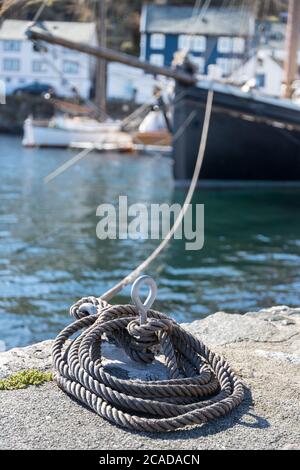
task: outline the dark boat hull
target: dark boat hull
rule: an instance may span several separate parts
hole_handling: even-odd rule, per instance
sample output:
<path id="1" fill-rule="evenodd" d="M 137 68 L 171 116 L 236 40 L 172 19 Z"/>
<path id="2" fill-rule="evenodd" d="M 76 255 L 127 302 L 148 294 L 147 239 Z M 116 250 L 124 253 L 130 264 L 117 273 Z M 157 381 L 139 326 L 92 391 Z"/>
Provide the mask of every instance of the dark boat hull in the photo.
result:
<path id="1" fill-rule="evenodd" d="M 201 173 L 201 179 L 220 180 L 293 181 L 300 180 L 300 109 L 286 101 L 271 99 L 260 99 L 244 94 L 227 91 L 223 85 L 223 91 L 215 90 L 211 120 L 205 157 Z M 181 180 L 189 180 L 192 176 L 198 152 L 202 129 L 208 89 L 200 86 L 188 87 L 177 85 L 174 114 L 174 164 L 175 178 Z"/>

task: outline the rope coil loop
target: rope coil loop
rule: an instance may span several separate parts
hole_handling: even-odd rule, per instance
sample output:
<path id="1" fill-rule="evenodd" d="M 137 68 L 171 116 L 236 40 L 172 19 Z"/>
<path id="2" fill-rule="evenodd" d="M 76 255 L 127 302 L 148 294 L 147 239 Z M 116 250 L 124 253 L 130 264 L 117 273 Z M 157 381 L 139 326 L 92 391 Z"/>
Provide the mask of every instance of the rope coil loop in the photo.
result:
<path id="1" fill-rule="evenodd" d="M 242 402 L 244 395 L 243 386 L 224 358 L 217 355 L 211 351 L 197 338 L 182 328 L 173 320 L 162 313 L 149 309 L 155 299 L 156 285 L 153 280 L 144 277 L 132 288 L 132 295 L 135 305 L 122 305 L 112 306 L 101 300 L 90 297 L 82 299 L 70 309 L 77 320 L 64 329 L 55 340 L 52 353 L 55 379 L 61 388 L 104 418 L 113 423 L 132 430 L 154 432 L 172 431 L 187 426 L 198 425 L 227 414 Z M 122 379 L 112 375 L 102 362 L 101 346 L 104 341 L 112 341 L 124 350 L 131 359 L 146 364 L 151 363 L 155 357 L 155 348 L 159 348 L 160 359 L 163 359 L 169 379 L 149 381 Z M 146 284 L 150 289 L 146 302 L 142 303 L 138 294 L 141 284 Z M 70 337 L 83 330 L 71 343 L 66 344 Z M 95 306 L 98 313 L 93 313 Z"/>

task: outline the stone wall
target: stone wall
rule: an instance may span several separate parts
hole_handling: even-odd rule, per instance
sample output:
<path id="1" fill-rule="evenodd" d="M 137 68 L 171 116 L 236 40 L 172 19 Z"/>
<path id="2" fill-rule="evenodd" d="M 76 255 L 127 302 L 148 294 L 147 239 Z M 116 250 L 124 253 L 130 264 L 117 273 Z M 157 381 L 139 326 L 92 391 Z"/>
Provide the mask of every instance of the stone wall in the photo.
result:
<path id="1" fill-rule="evenodd" d="M 22 390 L 0 391 L 0 415 L 2 431 L 0 435 L 0 448 L 7 449 L 150 449 L 198 450 L 203 449 L 300 449 L 300 310 L 281 306 L 242 315 L 236 315 L 219 312 L 206 318 L 183 326 L 199 337 L 215 351 L 225 356 L 245 384 L 246 394 L 244 402 L 232 414 L 204 425 L 172 433 L 156 435 L 143 433 L 133 433 L 113 426 L 71 399 L 52 382 Z M 51 340 L 23 348 L 16 348 L 0 354 L 0 378 L 21 370 L 32 368 L 43 370 L 51 369 Z M 162 370 L 142 368 L 125 359 L 122 351 L 106 350 L 115 368 L 119 368 L 131 378 L 161 375 Z"/>

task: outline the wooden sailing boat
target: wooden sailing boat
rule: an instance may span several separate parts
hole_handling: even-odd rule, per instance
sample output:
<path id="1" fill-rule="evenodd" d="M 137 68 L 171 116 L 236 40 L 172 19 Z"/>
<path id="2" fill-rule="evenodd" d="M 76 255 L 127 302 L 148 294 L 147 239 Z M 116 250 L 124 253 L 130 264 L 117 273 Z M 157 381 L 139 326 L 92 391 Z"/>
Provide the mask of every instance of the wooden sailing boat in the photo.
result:
<path id="1" fill-rule="evenodd" d="M 219 83 L 205 82 L 199 82 L 194 86 L 187 87 L 178 83 L 176 93 L 179 97 L 180 93 L 184 97 L 176 103 L 174 114 L 174 128 L 176 132 L 193 111 L 195 116 L 191 124 L 175 143 L 174 148 L 175 170 L 175 178 L 186 180 L 191 178 L 197 156 L 197 152 L 204 116 L 204 110 L 208 89 L 214 88 L 214 102 L 206 154 L 201 173 L 201 178 L 213 180 L 250 180 L 289 181 L 300 180 L 300 108 L 290 100 L 292 92 L 292 84 L 296 76 L 297 64 L 297 50 L 300 20 L 300 2 L 296 0 L 290 0 L 286 44 L 285 84 L 284 97 L 276 99 L 260 95 L 252 92 L 245 93 L 235 87 Z"/>
<path id="2" fill-rule="evenodd" d="M 60 45 L 111 61 L 115 61 L 143 69 L 147 72 L 174 78 L 176 83 L 173 123 L 173 138 L 174 173 L 176 179 L 189 180 L 192 176 L 196 160 L 204 117 L 204 110 L 209 89 L 214 89 L 214 97 L 210 129 L 201 177 L 208 180 L 244 180 L 291 181 L 300 180 L 300 108 L 290 100 L 291 86 L 295 76 L 296 66 L 297 44 L 300 20 L 300 1 L 290 0 L 288 21 L 286 73 L 284 98 L 277 99 L 258 95 L 252 92 L 246 93 L 235 87 L 212 81 L 197 81 L 190 70 L 168 68 L 154 65 L 103 47 L 97 48 L 51 36 L 42 32 L 30 30 L 28 34 L 30 38 Z"/>

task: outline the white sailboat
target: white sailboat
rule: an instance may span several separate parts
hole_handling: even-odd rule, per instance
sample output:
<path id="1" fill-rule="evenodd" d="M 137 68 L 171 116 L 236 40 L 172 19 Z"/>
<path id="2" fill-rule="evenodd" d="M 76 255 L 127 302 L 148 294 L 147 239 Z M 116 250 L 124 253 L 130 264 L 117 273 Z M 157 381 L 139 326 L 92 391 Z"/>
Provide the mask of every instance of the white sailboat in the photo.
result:
<path id="1" fill-rule="evenodd" d="M 94 144 L 97 148 L 110 149 L 115 147 L 121 150 L 132 150 L 132 137 L 127 133 L 121 131 L 121 121 L 99 122 L 94 119 L 82 117 L 76 117 L 56 116 L 48 120 L 35 120 L 31 117 L 27 118 L 24 123 L 24 134 L 22 144 L 27 147 L 76 147 L 84 146 L 85 143 Z"/>

